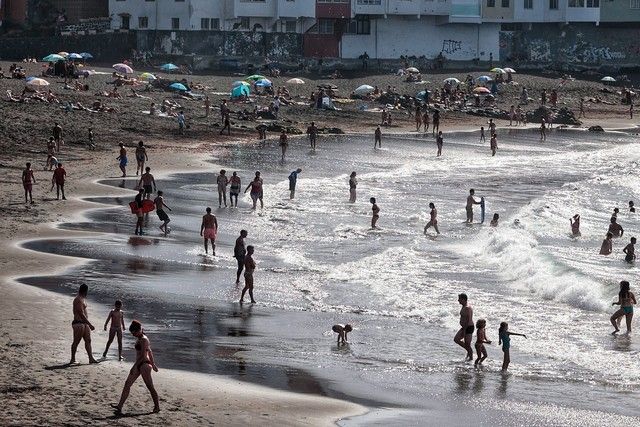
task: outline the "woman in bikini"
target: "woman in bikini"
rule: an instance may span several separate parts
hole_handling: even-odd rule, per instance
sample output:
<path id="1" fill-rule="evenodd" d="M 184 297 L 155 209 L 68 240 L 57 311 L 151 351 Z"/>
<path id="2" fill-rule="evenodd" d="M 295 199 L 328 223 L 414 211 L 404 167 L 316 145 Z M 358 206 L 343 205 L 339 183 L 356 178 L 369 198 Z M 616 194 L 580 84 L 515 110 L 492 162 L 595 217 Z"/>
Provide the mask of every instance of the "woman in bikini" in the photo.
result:
<path id="1" fill-rule="evenodd" d="M 141 376 L 150 393 L 154 403 L 153 414 L 160 411 L 158 395 L 154 387 L 151 374 L 152 370 L 158 373 L 158 369 L 154 361 L 153 354 L 150 345 L 150 341 L 144 333 L 141 323 L 137 320 L 133 320 L 129 328 L 130 333 L 137 338 L 135 346 L 136 352 L 136 360 L 125 383 L 118 405 L 110 405 L 114 408 L 116 415 L 122 414 L 122 408 L 129 395 L 130 389 L 140 375 Z"/>
<path id="2" fill-rule="evenodd" d="M 619 321 L 623 317 L 625 317 L 627 329 L 627 333 L 631 333 L 631 325 L 633 317 L 633 307 L 636 303 L 635 295 L 630 290 L 630 285 L 628 281 L 620 281 L 620 289 L 617 302 L 612 303 L 612 305 L 619 305 L 620 309 L 615 312 L 611 317 L 610 320 L 615 329 L 612 334 L 615 334 L 619 332 Z"/>

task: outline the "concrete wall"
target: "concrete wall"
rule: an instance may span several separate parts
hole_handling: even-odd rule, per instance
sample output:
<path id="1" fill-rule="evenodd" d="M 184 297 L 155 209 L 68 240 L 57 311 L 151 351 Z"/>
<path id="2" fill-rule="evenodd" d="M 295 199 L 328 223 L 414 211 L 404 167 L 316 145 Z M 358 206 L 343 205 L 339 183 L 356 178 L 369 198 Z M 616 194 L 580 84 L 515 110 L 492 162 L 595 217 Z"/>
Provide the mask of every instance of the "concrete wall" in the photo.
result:
<path id="1" fill-rule="evenodd" d="M 392 16 L 371 21 L 371 34 L 367 35 L 346 34 L 342 37 L 341 56 L 345 58 L 356 58 L 366 50 L 371 58 L 383 59 L 398 58 L 402 55 L 425 56 L 432 59 L 442 51 L 446 58 L 452 60 L 470 60 L 476 58 L 488 60 L 490 51 L 497 59 L 499 48 L 498 42 L 499 36 L 499 24 L 458 24 L 436 25 L 436 17 L 429 16 L 418 19 L 409 17 Z"/>
<path id="2" fill-rule="evenodd" d="M 492 0 L 483 0 L 482 16 L 484 20 L 493 21 L 511 21 L 514 16 L 514 2 L 523 0 L 509 0 L 509 7 L 502 7 L 502 0 L 493 0 L 496 6 L 492 7 L 488 7 L 488 3 Z M 542 0 L 537 1 L 542 2 Z"/>
<path id="3" fill-rule="evenodd" d="M 600 18 L 601 22 L 640 22 L 640 9 L 631 9 L 631 4 L 630 0 L 604 0 L 600 2 Z"/>
<path id="4" fill-rule="evenodd" d="M 504 61 L 516 60 L 538 64 L 545 64 L 550 63 L 584 65 L 615 64 L 631 65 L 640 63 L 640 28 L 611 28 L 599 27 L 593 24 L 578 23 L 569 25 L 555 24 L 535 24 L 528 30 L 513 32 L 500 32 L 500 59 Z"/>
<path id="5" fill-rule="evenodd" d="M 107 34 L 76 36 L 27 37 L 5 38 L 0 39 L 0 58 L 8 60 L 20 60 L 27 56 L 33 56 L 41 58 L 49 54 L 62 51 L 73 52 L 90 52 L 94 57 L 94 61 L 105 62 L 119 62 L 130 55 L 131 49 L 135 48 L 136 42 L 135 34 L 129 33 L 111 33 Z"/>
<path id="6" fill-rule="evenodd" d="M 260 58 L 267 56 L 271 59 L 286 59 L 303 57 L 302 35 L 293 33 L 267 33 L 210 31 L 206 32 L 182 31 L 137 31 L 137 38 L 138 50 L 149 51 L 159 54 L 184 55 L 202 55 L 223 57 Z"/>
<path id="7" fill-rule="evenodd" d="M 57 10 L 64 10 L 69 24 L 73 24 L 78 23 L 81 19 L 101 17 L 109 17 L 108 4 L 108 0 L 48 0 Z"/>

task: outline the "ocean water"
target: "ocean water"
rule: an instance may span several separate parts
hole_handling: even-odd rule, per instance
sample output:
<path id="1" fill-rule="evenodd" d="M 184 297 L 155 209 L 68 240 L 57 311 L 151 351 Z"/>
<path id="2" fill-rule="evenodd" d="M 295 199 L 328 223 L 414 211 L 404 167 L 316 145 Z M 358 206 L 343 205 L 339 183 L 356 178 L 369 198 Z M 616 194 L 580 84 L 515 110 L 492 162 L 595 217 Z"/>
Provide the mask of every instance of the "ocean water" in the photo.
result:
<path id="1" fill-rule="evenodd" d="M 171 235 L 162 238 L 155 213 L 149 214 L 147 236 L 132 236 L 135 220 L 126 206 L 131 199 L 111 198 L 94 199 L 107 207 L 86 212 L 86 220 L 60 228 L 105 231 L 99 238 L 28 242 L 28 248 L 87 258 L 88 263 L 59 278 L 31 278 L 24 281 L 68 293 L 84 280 L 102 303 L 122 297 L 129 312 L 147 324 L 162 362 L 179 368 L 222 373 L 291 388 L 402 409 L 380 424 L 425 425 L 422 417 L 435 407 L 478 411 L 475 421 L 483 425 L 623 425 L 640 418 L 640 342 L 635 334 L 612 336 L 609 322 L 620 279 L 637 286 L 638 268 L 623 261 L 622 249 L 639 229 L 640 218 L 626 209 L 628 200 L 640 201 L 637 134 L 554 131 L 543 144 L 535 132 L 499 130 L 499 154 L 491 158 L 488 144 L 479 144 L 476 134 L 447 134 L 442 158 L 436 158 L 434 139 L 410 135 L 383 139 L 383 149 L 374 150 L 371 138 L 338 136 L 320 140 L 317 152 L 310 151 L 305 140 L 294 140 L 283 163 L 276 143 L 230 148 L 212 160 L 211 173 L 179 174 L 157 180 L 172 211 Z M 486 318 L 489 357 L 480 371 L 464 361 L 465 351 L 452 342 L 458 328 L 459 292 L 467 293 L 476 318 Z M 218 209 L 214 174 L 221 168 L 239 173 L 245 187 L 257 169 L 264 177 L 265 208 L 251 211 L 249 196 L 241 198 L 239 209 Z M 256 247 L 255 306 L 237 304 L 241 288 L 235 286 L 234 240 L 243 228 L 250 232 L 246 242 Z M 198 229 L 205 206 L 211 206 L 220 224 L 216 257 L 204 257 Z M 496 342 L 499 322 L 509 321 L 510 330 L 527 334 L 528 339 L 513 337 L 509 374 L 500 373 L 502 353 Z M 597 255 L 614 207 L 620 207 L 619 222 L 626 230 L 609 257 Z M 464 225 L 466 197 L 470 188 L 486 198 L 487 218 L 485 224 Z M 349 346 L 337 348 L 331 325 L 350 322 L 354 327 Z M 437 204 L 441 235 L 424 237 L 422 230 L 429 217 L 428 202 Z M 357 204 L 349 204 L 348 176 L 356 170 L 359 179 Z M 301 167 L 295 200 L 288 199 L 288 173 Z M 376 197 L 380 210 L 379 230 L 370 230 L 371 197 Z M 568 219 L 578 212 L 582 217 L 582 237 L 572 238 Z M 109 180 L 105 184 L 133 188 L 134 180 Z M 269 377 L 268 366 L 283 368 L 286 374 Z M 319 380 L 302 386 L 300 371 Z M 501 216 L 497 229 L 487 225 L 494 212 Z M 459 420 L 445 418 L 431 424 L 457 425 Z M 373 422 L 352 420 L 353 426 Z"/>

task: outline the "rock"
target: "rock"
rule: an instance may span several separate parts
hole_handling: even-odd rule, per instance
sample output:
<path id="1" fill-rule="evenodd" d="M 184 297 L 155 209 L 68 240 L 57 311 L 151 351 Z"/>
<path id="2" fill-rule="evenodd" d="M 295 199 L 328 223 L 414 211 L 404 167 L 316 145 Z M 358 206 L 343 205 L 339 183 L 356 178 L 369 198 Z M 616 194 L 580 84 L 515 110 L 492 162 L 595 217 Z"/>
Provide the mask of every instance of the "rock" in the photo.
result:
<path id="1" fill-rule="evenodd" d="M 581 123 L 575 116 L 574 112 L 567 108 L 563 107 L 554 112 L 550 107 L 542 106 L 535 110 L 526 113 L 528 123 L 541 123 L 543 117 L 546 121 L 550 115 L 554 114 L 553 123 L 555 124 L 580 125 Z"/>
<path id="2" fill-rule="evenodd" d="M 274 114 L 272 112 L 268 111 L 259 111 L 257 112 L 257 116 L 259 119 L 272 120 L 276 120 L 276 118 Z"/>
<path id="3" fill-rule="evenodd" d="M 601 126 L 597 125 L 595 125 L 588 128 L 589 133 L 590 132 L 604 132 L 604 130 Z"/>

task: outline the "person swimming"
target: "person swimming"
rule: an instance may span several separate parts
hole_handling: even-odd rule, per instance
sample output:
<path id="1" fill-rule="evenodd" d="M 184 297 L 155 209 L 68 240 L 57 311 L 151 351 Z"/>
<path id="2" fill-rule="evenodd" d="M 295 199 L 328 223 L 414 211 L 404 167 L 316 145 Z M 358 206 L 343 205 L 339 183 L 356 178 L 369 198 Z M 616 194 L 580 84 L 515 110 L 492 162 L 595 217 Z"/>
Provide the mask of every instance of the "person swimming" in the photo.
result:
<path id="1" fill-rule="evenodd" d="M 612 246 L 613 240 L 612 242 L 613 234 L 609 232 L 606 235 L 605 239 L 603 241 L 599 254 L 602 255 L 610 255 L 612 252 Z"/>

